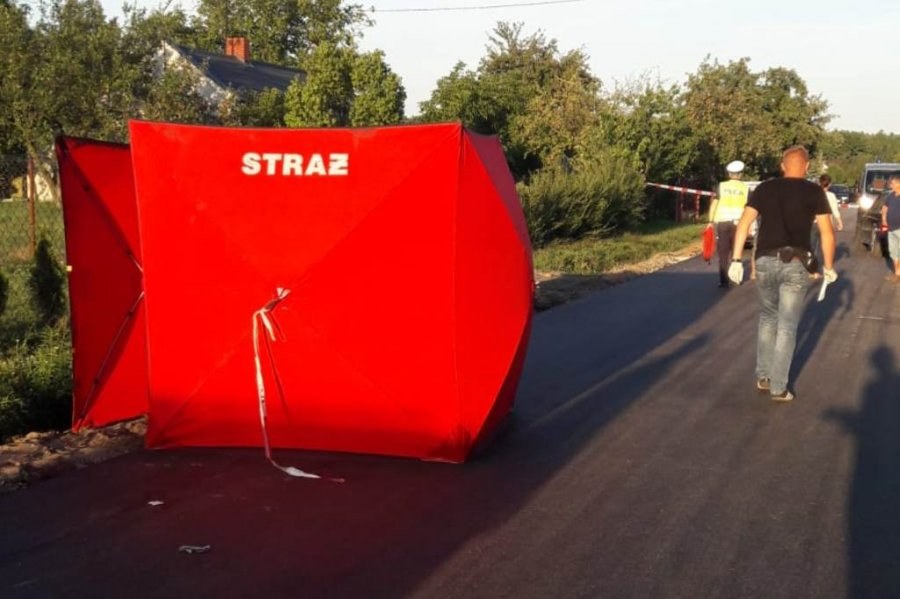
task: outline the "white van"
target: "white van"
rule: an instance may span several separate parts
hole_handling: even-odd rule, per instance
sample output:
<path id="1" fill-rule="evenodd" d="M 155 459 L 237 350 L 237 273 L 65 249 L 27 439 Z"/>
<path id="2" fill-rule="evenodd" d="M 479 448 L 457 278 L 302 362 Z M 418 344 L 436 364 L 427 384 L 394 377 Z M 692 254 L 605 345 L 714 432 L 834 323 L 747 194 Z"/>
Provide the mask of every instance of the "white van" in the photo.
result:
<path id="1" fill-rule="evenodd" d="M 858 183 L 858 196 L 857 201 L 861 210 L 868 211 L 879 195 L 883 192 L 888 190 L 888 181 L 891 175 L 900 173 L 900 163 L 865 163 L 862 174 Z"/>

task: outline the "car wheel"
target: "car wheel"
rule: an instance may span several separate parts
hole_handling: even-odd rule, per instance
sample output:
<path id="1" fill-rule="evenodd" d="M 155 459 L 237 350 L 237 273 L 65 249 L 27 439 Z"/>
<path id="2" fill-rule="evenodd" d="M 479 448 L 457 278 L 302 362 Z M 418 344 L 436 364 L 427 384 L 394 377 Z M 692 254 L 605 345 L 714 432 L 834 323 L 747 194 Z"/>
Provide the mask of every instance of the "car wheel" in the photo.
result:
<path id="1" fill-rule="evenodd" d="M 870 254 L 874 257 L 882 257 L 884 253 L 882 247 L 882 238 L 879 234 L 878 229 L 873 228 L 871 236 L 871 240 L 869 248 Z"/>
<path id="2" fill-rule="evenodd" d="M 869 248 L 864 241 L 865 235 L 861 228 L 857 226 L 854 236 L 853 240 L 851 253 L 858 254 L 863 254 L 869 252 Z"/>

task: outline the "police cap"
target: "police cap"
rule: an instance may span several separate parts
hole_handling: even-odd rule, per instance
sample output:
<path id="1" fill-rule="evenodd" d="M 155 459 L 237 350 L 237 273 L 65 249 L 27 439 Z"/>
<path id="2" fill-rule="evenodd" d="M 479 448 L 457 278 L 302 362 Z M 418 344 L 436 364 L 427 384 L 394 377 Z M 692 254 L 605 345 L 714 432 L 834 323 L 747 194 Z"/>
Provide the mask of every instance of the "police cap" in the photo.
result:
<path id="1" fill-rule="evenodd" d="M 742 172 L 744 169 L 745 165 L 741 160 L 736 160 L 729 163 L 726 167 L 727 172 L 734 174 Z"/>

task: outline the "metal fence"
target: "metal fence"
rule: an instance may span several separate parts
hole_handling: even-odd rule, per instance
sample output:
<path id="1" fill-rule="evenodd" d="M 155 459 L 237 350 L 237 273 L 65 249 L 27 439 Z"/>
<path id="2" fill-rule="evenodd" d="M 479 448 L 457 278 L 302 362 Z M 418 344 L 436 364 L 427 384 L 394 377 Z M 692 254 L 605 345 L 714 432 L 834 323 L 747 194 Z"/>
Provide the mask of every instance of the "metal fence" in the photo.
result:
<path id="1" fill-rule="evenodd" d="M 36 176 L 33 166 L 25 157 L 0 155 L 0 272 L 8 283 L 6 308 L 0 316 L 0 337 L 20 337 L 13 333 L 34 320 L 34 310 L 28 283 L 37 243 L 44 237 L 50 242 L 52 252 L 62 266 L 65 262 L 64 230 L 61 204 L 56 198 L 60 197 L 55 189 L 50 189 L 57 184 Z"/>
<path id="2" fill-rule="evenodd" d="M 62 212 L 57 193 L 49 186 L 55 186 L 55 181 L 47 182 L 44 178 L 36 176 L 33 164 L 23 156 L 0 156 L 0 269 L 13 269 L 30 264 L 38 241 L 43 237 L 49 240 L 55 254 L 61 258 L 64 253 L 64 237 Z"/>

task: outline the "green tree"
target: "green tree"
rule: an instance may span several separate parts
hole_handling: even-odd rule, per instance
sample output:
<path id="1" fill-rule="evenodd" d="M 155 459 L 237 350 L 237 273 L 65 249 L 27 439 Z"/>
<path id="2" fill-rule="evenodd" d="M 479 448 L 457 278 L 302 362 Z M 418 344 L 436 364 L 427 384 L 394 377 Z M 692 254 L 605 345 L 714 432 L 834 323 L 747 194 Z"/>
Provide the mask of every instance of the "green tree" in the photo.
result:
<path id="1" fill-rule="evenodd" d="M 0 154 L 24 153 L 25 145 L 21 130 L 17 124 L 13 107 L 23 99 L 22 88 L 29 77 L 29 66 L 32 62 L 30 54 L 32 32 L 28 26 L 28 8 L 7 0 L 0 0 L 0 29 L 3 33 L 3 50 L 0 54 Z"/>
<path id="2" fill-rule="evenodd" d="M 363 28 L 370 26 L 372 22 L 361 5 L 345 3 L 341 0 L 296 0 L 300 20 L 300 26 L 297 41 L 296 57 L 301 58 L 325 42 L 341 48 L 354 48 Z"/>
<path id="3" fill-rule="evenodd" d="M 163 41 L 179 45 L 196 46 L 201 34 L 189 24 L 189 18 L 181 8 L 170 8 L 149 10 L 126 5 L 124 24 L 122 28 L 123 39 L 122 43 L 123 51 L 129 56 L 133 57 L 147 69 L 152 68 L 152 59 Z"/>
<path id="4" fill-rule="evenodd" d="M 436 86 L 429 99 L 419 104 L 420 114 L 417 120 L 427 122 L 436 122 L 461 121 L 468 127 L 477 132 L 487 134 L 495 134 L 502 128 L 500 119 L 505 125 L 504 108 L 493 99 L 493 90 L 483 83 L 476 72 L 468 69 L 464 63 L 458 62 L 448 75 L 439 79 Z"/>
<path id="5" fill-rule="evenodd" d="M 348 125 L 353 91 L 351 73 L 353 56 L 349 50 L 337 46 L 329 42 L 324 42 L 314 49 L 302 64 L 306 79 L 295 81 L 287 90 L 285 100 L 285 123 L 291 127 L 324 127 L 343 126 Z"/>
<path id="6" fill-rule="evenodd" d="M 195 90 L 199 80 L 198 74 L 188 69 L 181 69 L 161 64 L 157 58 L 163 42 L 192 46 L 197 33 L 188 23 L 188 16 L 180 9 L 160 9 L 149 11 L 126 6 L 125 25 L 122 30 L 119 59 L 123 67 L 118 70 L 129 75 L 123 79 L 123 85 L 128 85 L 131 102 L 121 120 L 123 140 L 127 138 L 127 119 L 136 116 L 150 119 L 189 123 L 214 123 L 217 107 L 209 105 Z"/>
<path id="7" fill-rule="evenodd" d="M 189 70 L 176 68 L 166 68 L 154 79 L 141 106 L 142 116 L 146 119 L 191 124 L 217 124 L 219 106 L 212 105 L 197 92 L 198 76 Z"/>
<path id="8" fill-rule="evenodd" d="M 373 52 L 357 55 L 352 63 L 351 78 L 353 97 L 349 115 L 349 124 L 353 126 L 371 126 L 395 124 L 403 122 L 406 93 L 399 76 L 392 72 L 386 62 L 382 51 Z"/>
<path id="9" fill-rule="evenodd" d="M 56 322 L 65 312 L 65 277 L 62 268 L 53 253 L 50 243 L 46 238 L 42 238 L 38 243 L 28 283 L 34 305 L 42 325 L 49 326 Z"/>
<path id="10" fill-rule="evenodd" d="M 326 42 L 338 47 L 352 47 L 361 28 L 370 23 L 362 7 L 355 4 L 346 4 L 340 0 L 243 0 L 237 3 L 224 0 L 199 0 L 193 25 L 197 33 L 197 47 L 209 51 L 222 51 L 225 37 L 240 35 L 249 38 L 252 58 L 276 64 L 296 65 L 318 46 Z"/>
<path id="11" fill-rule="evenodd" d="M 774 134 L 769 123 L 759 117 L 763 110 L 763 100 L 757 86 L 758 78 L 749 68 L 749 59 L 745 58 L 725 65 L 704 61 L 696 73 L 690 75 L 687 82 L 684 101 L 687 118 L 703 144 L 708 146 L 705 163 L 697 166 L 707 185 L 712 185 L 723 177 L 725 164 L 736 159 L 741 159 L 748 165 L 751 172 L 756 171 L 760 163 L 766 162 L 773 149 L 772 139 Z"/>
<path id="12" fill-rule="evenodd" d="M 599 122 L 599 98 L 600 82 L 590 74 L 586 65 L 588 57 L 575 50 L 558 58 L 551 72 L 545 74 L 521 113 L 514 115 L 511 119 L 508 135 L 512 146 L 520 149 L 524 158 L 535 158 L 542 164 L 561 164 L 575 156 L 583 138 L 587 131 Z M 528 81 L 522 87 L 529 88 Z"/>
<path id="13" fill-rule="evenodd" d="M 870 134 L 853 131 L 838 130 L 829 132 L 823 135 L 818 146 L 818 158 L 826 166 L 834 181 L 855 186 L 865 163 L 878 161 L 889 162 L 900 162 L 900 135 L 882 133 Z"/>
<path id="14" fill-rule="evenodd" d="M 457 64 L 449 75 L 439 81 L 429 100 L 421 104 L 422 121 L 461 120 L 466 126 L 483 133 L 499 135 L 513 170 L 518 177 L 524 177 L 545 165 L 558 165 L 574 157 L 584 132 L 596 123 L 599 116 L 599 99 L 600 81 L 589 72 L 586 55 L 577 50 L 561 54 L 555 40 L 549 40 L 540 32 L 524 36 L 522 24 L 500 23 L 494 29 L 483 57 L 476 71 L 466 70 L 465 64 Z"/>
<path id="15" fill-rule="evenodd" d="M 585 151 L 589 154 L 594 153 L 605 147 L 614 147 L 631 150 L 636 154 L 641 169 L 647 180 L 660 183 L 672 183 L 696 180 L 695 164 L 700 158 L 701 146 L 691 127 L 680 99 L 681 90 L 678 86 L 664 86 L 659 82 L 643 77 L 620 86 L 607 96 L 604 101 L 599 124 L 591 130 L 585 142 Z"/>
<path id="16" fill-rule="evenodd" d="M 25 31 L 14 30 L 16 68 L 5 77 L 3 96 L 5 109 L 20 142 L 35 162 L 37 175 L 45 179 L 50 189 L 54 191 L 51 156 L 52 132 L 59 125 L 69 134 L 110 138 L 123 138 L 125 133 L 125 119 L 134 109 L 133 82 L 135 71 L 122 59 L 120 30 L 116 21 L 107 21 L 99 4 L 91 0 L 53 0 L 42 12 L 35 26 Z"/>
<path id="17" fill-rule="evenodd" d="M 306 78 L 294 82 L 287 91 L 285 98 L 285 123 L 292 127 L 368 126 L 399 123 L 403 118 L 403 105 L 406 95 L 400 79 L 384 61 L 384 55 L 380 52 L 358 54 L 353 47 L 342 47 L 329 42 L 323 42 L 314 49 L 301 64 Z"/>
<path id="18" fill-rule="evenodd" d="M 818 144 L 824 133 L 824 128 L 830 119 L 827 102 L 820 95 L 811 95 L 804 81 L 794 70 L 781 67 L 769 68 L 760 74 L 760 87 L 763 99 L 763 114 L 771 122 L 776 134 L 776 151 L 768 157 L 768 162 L 760 165 L 760 169 L 770 173 L 778 173 L 780 164 L 781 150 L 792 145 L 802 145 L 816 154 Z"/>
<path id="19" fill-rule="evenodd" d="M 700 66 L 697 72 L 689 76 L 683 98 L 688 121 L 702 144 L 701 153 L 707 157 L 705 163 L 697 166 L 710 185 L 724 176 L 724 164 L 739 158 L 748 165 L 748 172 L 760 176 L 777 174 L 782 150 L 789 145 L 802 144 L 814 151 L 828 118 L 827 103 L 818 96 L 810 95 L 803 80 L 791 69 L 773 68 L 761 73 L 751 71 L 748 57 L 724 65 L 706 60 Z"/>
<path id="20" fill-rule="evenodd" d="M 263 127 L 278 127 L 284 125 L 285 112 L 284 95 L 280 90 L 270 88 L 259 92 L 244 92 L 239 98 L 235 96 L 228 99 L 219 106 L 219 117 L 223 125 L 232 126 Z"/>

